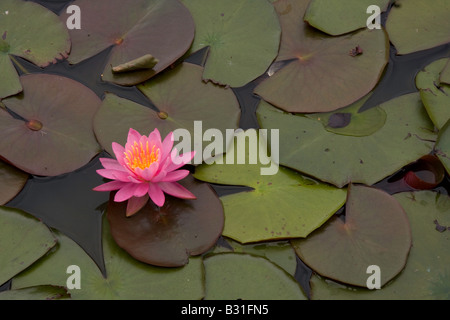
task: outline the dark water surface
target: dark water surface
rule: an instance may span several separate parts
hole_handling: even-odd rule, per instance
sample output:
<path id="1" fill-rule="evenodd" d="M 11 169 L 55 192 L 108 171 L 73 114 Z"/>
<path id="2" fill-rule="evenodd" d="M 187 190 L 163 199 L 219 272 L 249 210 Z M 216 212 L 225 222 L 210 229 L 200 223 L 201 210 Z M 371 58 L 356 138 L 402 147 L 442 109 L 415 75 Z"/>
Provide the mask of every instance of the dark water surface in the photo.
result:
<path id="1" fill-rule="evenodd" d="M 96 262 L 104 271 L 101 242 L 101 216 L 109 197 L 107 192 L 95 192 L 91 189 L 103 183 L 103 179 L 95 171 L 101 168 L 98 158 L 107 154 L 100 154 L 84 167 L 72 173 L 56 177 L 31 177 L 22 192 L 6 206 L 22 209 L 40 219 L 49 226 L 59 230 L 77 242 Z M 390 60 L 382 79 L 377 86 L 372 96 L 363 107 L 364 110 L 401 95 L 417 91 L 414 81 L 416 75 L 420 70 L 433 61 L 445 57 L 450 57 L 450 43 L 436 48 L 403 56 L 397 56 L 393 47 L 391 47 Z M 48 73 L 66 76 L 82 83 L 94 91 L 101 99 L 106 91 L 111 92 L 123 97 L 152 108 L 152 103 L 138 90 L 134 87 L 122 87 L 112 84 L 101 82 L 100 77 L 110 50 L 106 51 L 77 65 L 72 66 L 66 61 L 62 61 L 43 70 L 19 58 L 20 63 L 31 73 Z M 264 76 L 241 88 L 233 88 L 242 108 L 241 127 L 245 129 L 258 127 L 255 114 L 259 99 L 252 92 L 257 83 L 262 80 Z M 375 185 L 391 193 L 401 191 L 406 186 L 398 184 L 402 171 Z M 307 293 L 309 290 L 308 282 L 311 272 L 299 259 L 296 277 Z M 37 2 L 58 13 L 71 1 L 65 0 L 38 0 Z M 213 186 L 219 196 L 248 190 L 248 188 L 223 186 Z M 434 190 L 448 194 L 450 187 L 450 180 L 447 175 L 442 184 Z M 189 61 L 195 63 L 202 62 L 203 56 L 199 53 L 190 57 Z M 10 288 L 8 283 L 0 287 L 0 291 Z M 382 18 L 387 18 L 385 13 Z"/>

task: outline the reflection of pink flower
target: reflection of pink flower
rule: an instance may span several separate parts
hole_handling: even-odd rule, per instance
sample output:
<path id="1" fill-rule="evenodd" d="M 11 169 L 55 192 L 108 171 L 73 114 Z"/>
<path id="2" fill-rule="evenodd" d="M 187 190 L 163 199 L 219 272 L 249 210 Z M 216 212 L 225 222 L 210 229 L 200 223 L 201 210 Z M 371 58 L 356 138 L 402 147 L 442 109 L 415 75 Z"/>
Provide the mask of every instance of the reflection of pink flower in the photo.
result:
<path id="1" fill-rule="evenodd" d="M 141 136 L 135 129 L 130 129 L 125 147 L 113 142 L 112 147 L 117 160 L 106 158 L 100 159 L 104 169 L 97 170 L 98 174 L 106 178 L 114 180 L 94 188 L 95 191 L 109 191 L 118 190 L 113 201 L 120 202 L 128 200 L 127 211 L 127 216 L 134 214 L 146 204 L 149 198 L 158 206 L 163 206 L 165 199 L 164 193 L 183 199 L 192 199 L 196 198 L 191 192 L 176 182 L 186 177 L 190 172 L 186 170 L 176 170 L 191 161 L 196 152 L 192 152 L 178 156 L 176 148 L 172 149 L 174 140 L 172 131 L 161 143 L 160 133 L 157 128 L 147 136 Z"/>

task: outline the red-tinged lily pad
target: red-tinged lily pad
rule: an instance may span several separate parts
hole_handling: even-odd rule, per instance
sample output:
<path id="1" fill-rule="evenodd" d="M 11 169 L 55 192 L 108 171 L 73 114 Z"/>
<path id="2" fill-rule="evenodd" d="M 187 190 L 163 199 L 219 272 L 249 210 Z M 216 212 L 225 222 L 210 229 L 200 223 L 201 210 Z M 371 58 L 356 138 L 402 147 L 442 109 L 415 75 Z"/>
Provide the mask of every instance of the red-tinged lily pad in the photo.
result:
<path id="1" fill-rule="evenodd" d="M 183 63 L 177 67 L 143 84 L 138 87 L 152 102 L 159 110 L 154 110 L 134 102 L 119 97 L 108 92 L 94 121 L 94 129 L 99 142 L 108 153 L 113 154 L 111 143 L 116 142 L 122 145 L 125 144 L 129 129 L 133 128 L 142 134 L 148 134 L 156 128 L 160 131 L 162 137 L 177 129 L 185 129 L 189 131 L 192 144 L 199 135 L 201 144 L 203 132 L 211 128 L 219 129 L 224 135 L 227 129 L 233 129 L 239 127 L 240 109 L 238 101 L 232 90 L 209 83 L 205 83 L 202 79 L 203 68 L 189 63 Z M 201 127 L 194 133 L 194 121 L 201 121 Z M 198 156 L 202 155 L 202 146 L 197 144 Z M 194 147 L 190 149 L 183 152 L 193 151 Z"/>
<path id="2" fill-rule="evenodd" d="M 414 163 L 409 166 L 409 169 L 404 178 L 407 184 L 415 189 L 420 190 L 425 190 L 434 188 L 442 182 L 445 176 L 445 171 L 444 167 L 441 162 L 436 156 L 430 155 L 426 155 L 418 160 Z"/>
<path id="3" fill-rule="evenodd" d="M 0 160 L 0 205 L 4 205 L 8 202 L 22 190 L 28 179 L 28 175 L 22 171 Z"/>
<path id="4" fill-rule="evenodd" d="M 447 0 L 434 0 L 431 6 L 429 2 L 420 0 L 396 0 L 389 14 L 386 24 L 386 28 L 391 41 L 397 49 L 397 53 L 401 55 L 432 48 L 450 42 L 450 2 Z"/>
<path id="5" fill-rule="evenodd" d="M 329 36 L 309 26 L 302 20 L 310 0 L 278 0 L 274 4 L 279 16 L 282 28 L 282 37 L 280 51 L 276 61 L 286 63 L 282 68 L 273 74 L 269 72 L 270 77 L 258 85 L 254 92 L 275 106 L 289 112 L 300 112 L 307 113 L 332 111 L 346 106 L 358 100 L 371 91 L 378 82 L 388 61 L 389 47 L 388 38 L 384 30 L 373 30 L 365 29 L 338 37 Z M 358 53 L 354 53 L 356 47 Z"/>
<path id="6" fill-rule="evenodd" d="M 271 3 L 266 0 L 184 0 L 183 2 L 190 10 L 194 18 L 196 26 L 195 37 L 190 52 L 194 52 L 209 46 L 203 78 L 214 82 L 233 87 L 240 87 L 255 79 L 266 71 L 277 55 L 279 47 L 281 30 L 277 15 Z"/>
<path id="7" fill-rule="evenodd" d="M 79 7 L 81 11 L 81 29 L 69 30 L 72 41 L 72 50 L 68 59 L 70 63 L 75 64 L 91 57 L 112 46 L 112 50 L 108 59 L 102 76 L 103 80 L 123 85 L 134 85 L 149 79 L 169 66 L 186 53 L 190 47 L 194 37 L 194 22 L 188 9 L 177 0 L 160 1 L 156 0 L 79 0 L 69 3 Z M 111 68 L 130 62 L 149 54 L 158 59 L 158 63 L 152 68 L 148 68 L 122 73 L 113 73 Z M 63 13 L 60 20 L 65 21 L 69 18 L 70 14 Z"/>
<path id="8" fill-rule="evenodd" d="M 53 12 L 37 4 L 30 1 L 12 0 L 2 0 L 0 5 L 0 98 L 13 95 L 22 91 L 22 87 L 19 78 L 11 60 L 12 55 L 21 57 L 30 61 L 40 67 L 45 67 L 59 59 L 66 58 L 71 46 L 68 32 L 66 27 Z"/>
<path id="9" fill-rule="evenodd" d="M 100 105 L 101 101 L 90 89 L 75 81 L 61 76 L 42 74 L 21 76 L 24 92 L 18 95 L 2 100 L 6 107 L 20 118 L 14 116 L 4 109 L 0 109 L 0 129 L 3 134 L 0 144 L 0 156 L 4 158 L 18 168 L 31 174 L 43 176 L 54 176 L 73 171 L 88 163 L 100 150 L 93 131 L 92 125 L 93 117 Z"/>
<path id="10" fill-rule="evenodd" d="M 370 265 L 377 265 L 381 271 L 380 285 L 382 286 L 397 275 L 405 266 L 411 246 L 411 232 L 408 217 L 396 199 L 384 192 L 370 187 L 355 185 L 351 185 L 346 205 L 345 222 L 340 217 L 335 216 L 321 228 L 317 230 L 307 238 L 291 241 L 300 259 L 320 275 L 337 281 L 357 286 L 366 287 L 368 277 L 367 270 Z"/>
<path id="11" fill-rule="evenodd" d="M 223 230 L 224 218 L 222 205 L 218 197 L 208 184 L 197 181 L 191 177 L 179 182 L 198 198 L 194 200 L 185 200 L 172 197 L 168 197 L 164 206 L 160 208 L 149 201 L 145 207 L 131 217 L 126 217 L 126 203 L 117 203 L 110 200 L 107 210 L 107 215 L 111 228 L 111 233 L 117 244 L 138 260 L 149 264 L 168 267 L 176 267 L 188 264 L 190 256 L 200 255 L 213 247 Z"/>

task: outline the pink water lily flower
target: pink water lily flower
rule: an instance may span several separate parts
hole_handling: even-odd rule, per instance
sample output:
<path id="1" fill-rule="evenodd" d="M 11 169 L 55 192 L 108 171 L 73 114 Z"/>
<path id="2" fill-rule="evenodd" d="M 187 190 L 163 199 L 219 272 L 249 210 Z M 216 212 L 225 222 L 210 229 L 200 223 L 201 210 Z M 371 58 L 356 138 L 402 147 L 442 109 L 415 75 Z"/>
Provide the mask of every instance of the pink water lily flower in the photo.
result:
<path id="1" fill-rule="evenodd" d="M 148 136 L 140 135 L 135 129 L 130 129 L 125 147 L 113 142 L 112 146 L 116 159 L 104 158 L 100 159 L 104 169 L 97 170 L 98 174 L 106 178 L 114 180 L 94 188 L 95 191 L 111 191 L 118 190 L 113 200 L 119 202 L 128 201 L 127 208 L 127 216 L 131 216 L 142 208 L 150 198 L 159 208 L 165 204 L 165 194 L 184 199 L 196 199 L 193 194 L 177 182 L 190 174 L 189 170 L 177 170 L 192 160 L 196 152 L 190 152 L 179 156 L 176 148 L 172 149 L 174 141 L 172 132 L 161 142 L 160 132 L 156 129 Z"/>

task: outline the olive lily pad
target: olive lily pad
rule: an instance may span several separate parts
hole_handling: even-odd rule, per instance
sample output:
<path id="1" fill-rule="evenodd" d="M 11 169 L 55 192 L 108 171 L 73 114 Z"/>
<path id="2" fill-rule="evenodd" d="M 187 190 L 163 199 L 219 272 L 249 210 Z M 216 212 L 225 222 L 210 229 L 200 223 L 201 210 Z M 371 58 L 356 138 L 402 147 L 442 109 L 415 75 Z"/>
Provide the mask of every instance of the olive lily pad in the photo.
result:
<path id="1" fill-rule="evenodd" d="M 371 12 L 367 14 L 367 9 L 373 5 L 380 7 L 380 12 L 386 10 L 390 0 L 330 0 L 311 0 L 304 17 L 304 20 L 314 27 L 330 35 L 339 35 L 357 30 L 358 29 L 367 27 L 367 22 Z"/>
<path id="2" fill-rule="evenodd" d="M 238 299 L 247 300 L 306 300 L 306 297 L 298 283 L 288 274 L 284 270 L 262 257 L 239 253 L 222 253 L 213 255 L 204 258 L 205 272 L 205 300 L 234 300 Z"/>
<path id="3" fill-rule="evenodd" d="M 439 158 L 443 164 L 448 174 L 449 173 L 450 175 L 450 119 L 445 126 L 440 130 L 437 142 L 435 148 L 436 154 Z"/>
<path id="4" fill-rule="evenodd" d="M 390 100 L 378 107 L 386 113 L 386 122 L 379 130 L 368 136 L 352 136 L 337 134 L 326 130 L 320 121 L 299 115 L 293 115 L 281 112 L 264 101 L 260 103 L 257 112 L 259 123 L 264 129 L 280 128 L 280 164 L 287 166 L 326 182 L 342 187 L 351 182 L 371 185 L 396 172 L 406 165 L 431 152 L 436 138 L 434 131 L 434 126 L 429 119 L 421 102 L 419 93 L 413 93 Z"/>
<path id="5" fill-rule="evenodd" d="M 69 266 L 75 265 L 79 267 L 80 275 L 80 289 L 68 288 L 68 292 L 72 299 L 81 300 L 156 300 L 199 299 L 203 297 L 202 262 L 201 258 L 191 258 L 190 263 L 182 268 L 160 268 L 144 264 L 134 259 L 116 245 L 110 233 L 109 226 L 106 218 L 104 218 L 103 233 L 103 244 L 106 275 L 104 276 L 86 253 L 74 242 L 59 232 L 55 232 L 59 241 L 58 248 L 43 258 L 34 266 L 13 279 L 12 284 L 12 289 L 25 288 L 45 284 L 49 284 L 61 286 L 67 286 L 68 278 L 72 275 L 66 272 Z"/>
<path id="6" fill-rule="evenodd" d="M 55 300 L 70 299 L 70 295 L 67 292 L 65 288 L 55 286 L 43 285 L 29 288 L 25 288 L 16 290 L 8 290 L 0 293 L 0 300 Z"/>
<path id="7" fill-rule="evenodd" d="M 269 78 L 261 82 L 255 89 L 255 93 L 261 96 L 264 100 L 285 111 L 298 113 L 329 112 L 346 106 L 358 100 L 370 92 L 378 82 L 388 61 L 389 49 L 389 42 L 384 30 L 363 30 L 337 37 L 329 36 L 307 25 L 302 19 L 310 0 L 278 0 L 274 5 L 279 15 L 282 28 L 282 37 L 280 51 L 276 61 L 286 63 L 282 68 L 274 73 L 269 72 Z M 358 52 L 354 53 L 356 47 Z"/>
<path id="8" fill-rule="evenodd" d="M 440 81 L 441 83 L 450 84 L 450 59 L 448 59 L 447 63 L 443 70 L 441 72 L 440 77 Z"/>
<path id="9" fill-rule="evenodd" d="M 18 168 L 31 174 L 43 176 L 54 176 L 73 171 L 88 163 L 100 150 L 92 128 L 93 117 L 100 105 L 101 101 L 90 89 L 75 81 L 61 76 L 42 74 L 33 74 L 20 77 L 25 91 L 19 95 L 2 100 L 6 107 L 21 118 L 14 117 L 4 109 L 0 109 L 0 127 L 4 137 L 0 141 L 0 155 Z"/>
<path id="10" fill-rule="evenodd" d="M 22 171 L 0 160 L 0 205 L 4 205 L 20 192 L 26 183 L 28 179 L 28 175 Z"/>
<path id="11" fill-rule="evenodd" d="M 150 201 L 137 213 L 131 217 L 126 217 L 126 203 L 117 203 L 110 200 L 107 210 L 107 216 L 111 226 L 111 232 L 117 244 L 138 260 L 149 264 L 168 267 L 176 267 L 188 264 L 190 256 L 200 255 L 213 247 L 222 233 L 224 221 L 222 204 L 214 192 L 208 184 L 199 182 L 190 177 L 179 182 L 198 198 L 194 200 L 184 200 L 169 196 L 163 207 L 159 208 Z"/>
<path id="12" fill-rule="evenodd" d="M 69 35 L 66 27 L 53 12 L 33 2 L 12 0 L 5 0 L 0 2 L 0 69 L 2 70 L 0 74 L 0 98 L 2 98 L 13 95 L 22 91 L 22 87 L 18 76 L 10 57 L 13 55 L 21 57 L 30 61 L 40 67 L 45 67 L 59 59 L 66 58 L 71 46 Z"/>
<path id="13" fill-rule="evenodd" d="M 406 265 L 403 271 L 390 282 L 379 290 L 371 290 L 349 286 L 338 285 L 313 276 L 311 283 L 312 288 L 312 299 L 352 299 L 373 300 L 377 299 L 384 300 L 450 300 L 450 258 L 448 254 L 450 247 L 449 230 L 441 232 L 436 229 L 437 225 L 450 226 L 450 200 L 449 196 L 430 191 L 420 191 L 418 192 L 405 192 L 394 195 L 406 212 L 411 226 L 413 244 L 410 251 Z"/>
<path id="14" fill-rule="evenodd" d="M 305 239 L 293 240 L 292 243 L 301 260 L 322 276 L 341 282 L 363 287 L 367 286 L 367 268 L 372 265 L 376 265 L 382 270 L 381 274 L 380 285 L 384 285 L 394 277 L 404 268 L 411 245 L 411 232 L 407 216 L 398 202 L 388 194 L 382 191 L 365 186 L 351 185 L 346 206 L 345 222 L 339 217 L 335 216 L 321 228 Z"/>
<path id="15" fill-rule="evenodd" d="M 440 59 L 431 63 L 416 75 L 416 85 L 420 92 L 422 101 L 431 119 L 438 129 L 442 128 L 450 118 L 450 85 L 440 82 L 440 74 L 450 59 L 444 58 L 446 59 Z"/>
<path id="16" fill-rule="evenodd" d="M 183 3 L 190 9 L 196 24 L 196 32 L 191 52 L 197 51 L 205 47 L 209 47 L 208 55 L 203 76 L 204 79 L 233 87 L 240 87 L 255 79 L 266 71 L 277 55 L 279 46 L 281 30 L 276 13 L 271 3 L 266 0 L 229 0 L 225 2 L 220 0 L 184 0 Z"/>
<path id="17" fill-rule="evenodd" d="M 450 15 L 450 3 L 446 0 L 434 0 L 432 7 L 426 2 L 419 0 L 396 0 L 389 14 L 386 24 L 386 28 L 391 41 L 397 49 L 397 53 L 401 55 L 432 48 L 436 46 L 450 42 L 450 21 L 448 18 Z"/>
<path id="18" fill-rule="evenodd" d="M 238 101 L 232 90 L 202 81 L 203 68 L 189 63 L 183 63 L 177 67 L 143 84 L 138 87 L 151 101 L 158 110 L 155 110 L 117 96 L 111 93 L 107 93 L 94 122 L 95 133 L 100 143 L 108 153 L 113 154 L 111 143 L 116 142 L 124 146 L 130 127 L 144 134 L 152 131 L 157 127 L 163 137 L 176 129 L 188 129 L 192 142 L 190 150 L 183 150 L 186 152 L 199 149 L 197 156 L 202 156 L 202 138 L 203 132 L 210 128 L 214 128 L 224 132 L 228 129 L 237 128 L 239 124 L 240 110 Z M 194 121 L 201 121 L 201 127 L 195 132 Z M 199 144 L 193 140 L 200 134 Z"/>
<path id="19" fill-rule="evenodd" d="M 304 237 L 320 226 L 345 203 L 346 190 L 336 188 L 307 178 L 288 168 L 281 167 L 270 175 L 263 175 L 261 170 L 269 164 L 274 167 L 273 160 L 264 155 L 264 140 L 260 137 L 257 141 L 255 130 L 251 129 L 245 132 L 241 132 L 236 135 L 235 142 L 229 148 L 226 155 L 216 158 L 216 163 L 210 165 L 204 164 L 196 167 L 194 178 L 216 184 L 248 186 L 254 190 L 221 197 L 225 212 L 225 223 L 223 235 L 243 243 L 289 238 Z M 252 165 L 250 155 L 258 151 L 249 152 L 252 143 L 257 143 L 260 155 L 256 162 Z M 244 164 L 238 164 L 237 158 L 244 155 L 247 160 Z M 242 143 L 247 137 L 249 137 L 249 143 Z M 230 164 L 230 159 L 235 159 L 234 164 Z"/>
<path id="20" fill-rule="evenodd" d="M 2 231 L 0 234 L 0 284 L 4 283 L 34 263 L 48 252 L 56 244 L 56 240 L 49 228 L 41 222 L 22 211 L 4 207 L 0 207 L 0 226 Z"/>
<path id="21" fill-rule="evenodd" d="M 72 50 L 68 59 L 70 63 L 76 64 L 89 58 L 112 46 L 112 50 L 108 59 L 102 76 L 103 80 L 123 85 L 134 85 L 149 79 L 169 66 L 186 53 L 190 47 L 194 36 L 194 22 L 188 9 L 177 0 L 160 1 L 156 0 L 100 0 L 96 1 L 84 0 L 76 0 L 70 5 L 77 5 L 81 12 L 81 29 L 69 30 L 72 41 Z M 147 54 L 149 54 L 158 59 L 158 63 L 151 69 L 145 69 L 124 73 L 113 73 L 112 68 L 139 58 Z M 66 21 L 70 14 L 64 13 L 60 16 L 62 21 Z"/>

